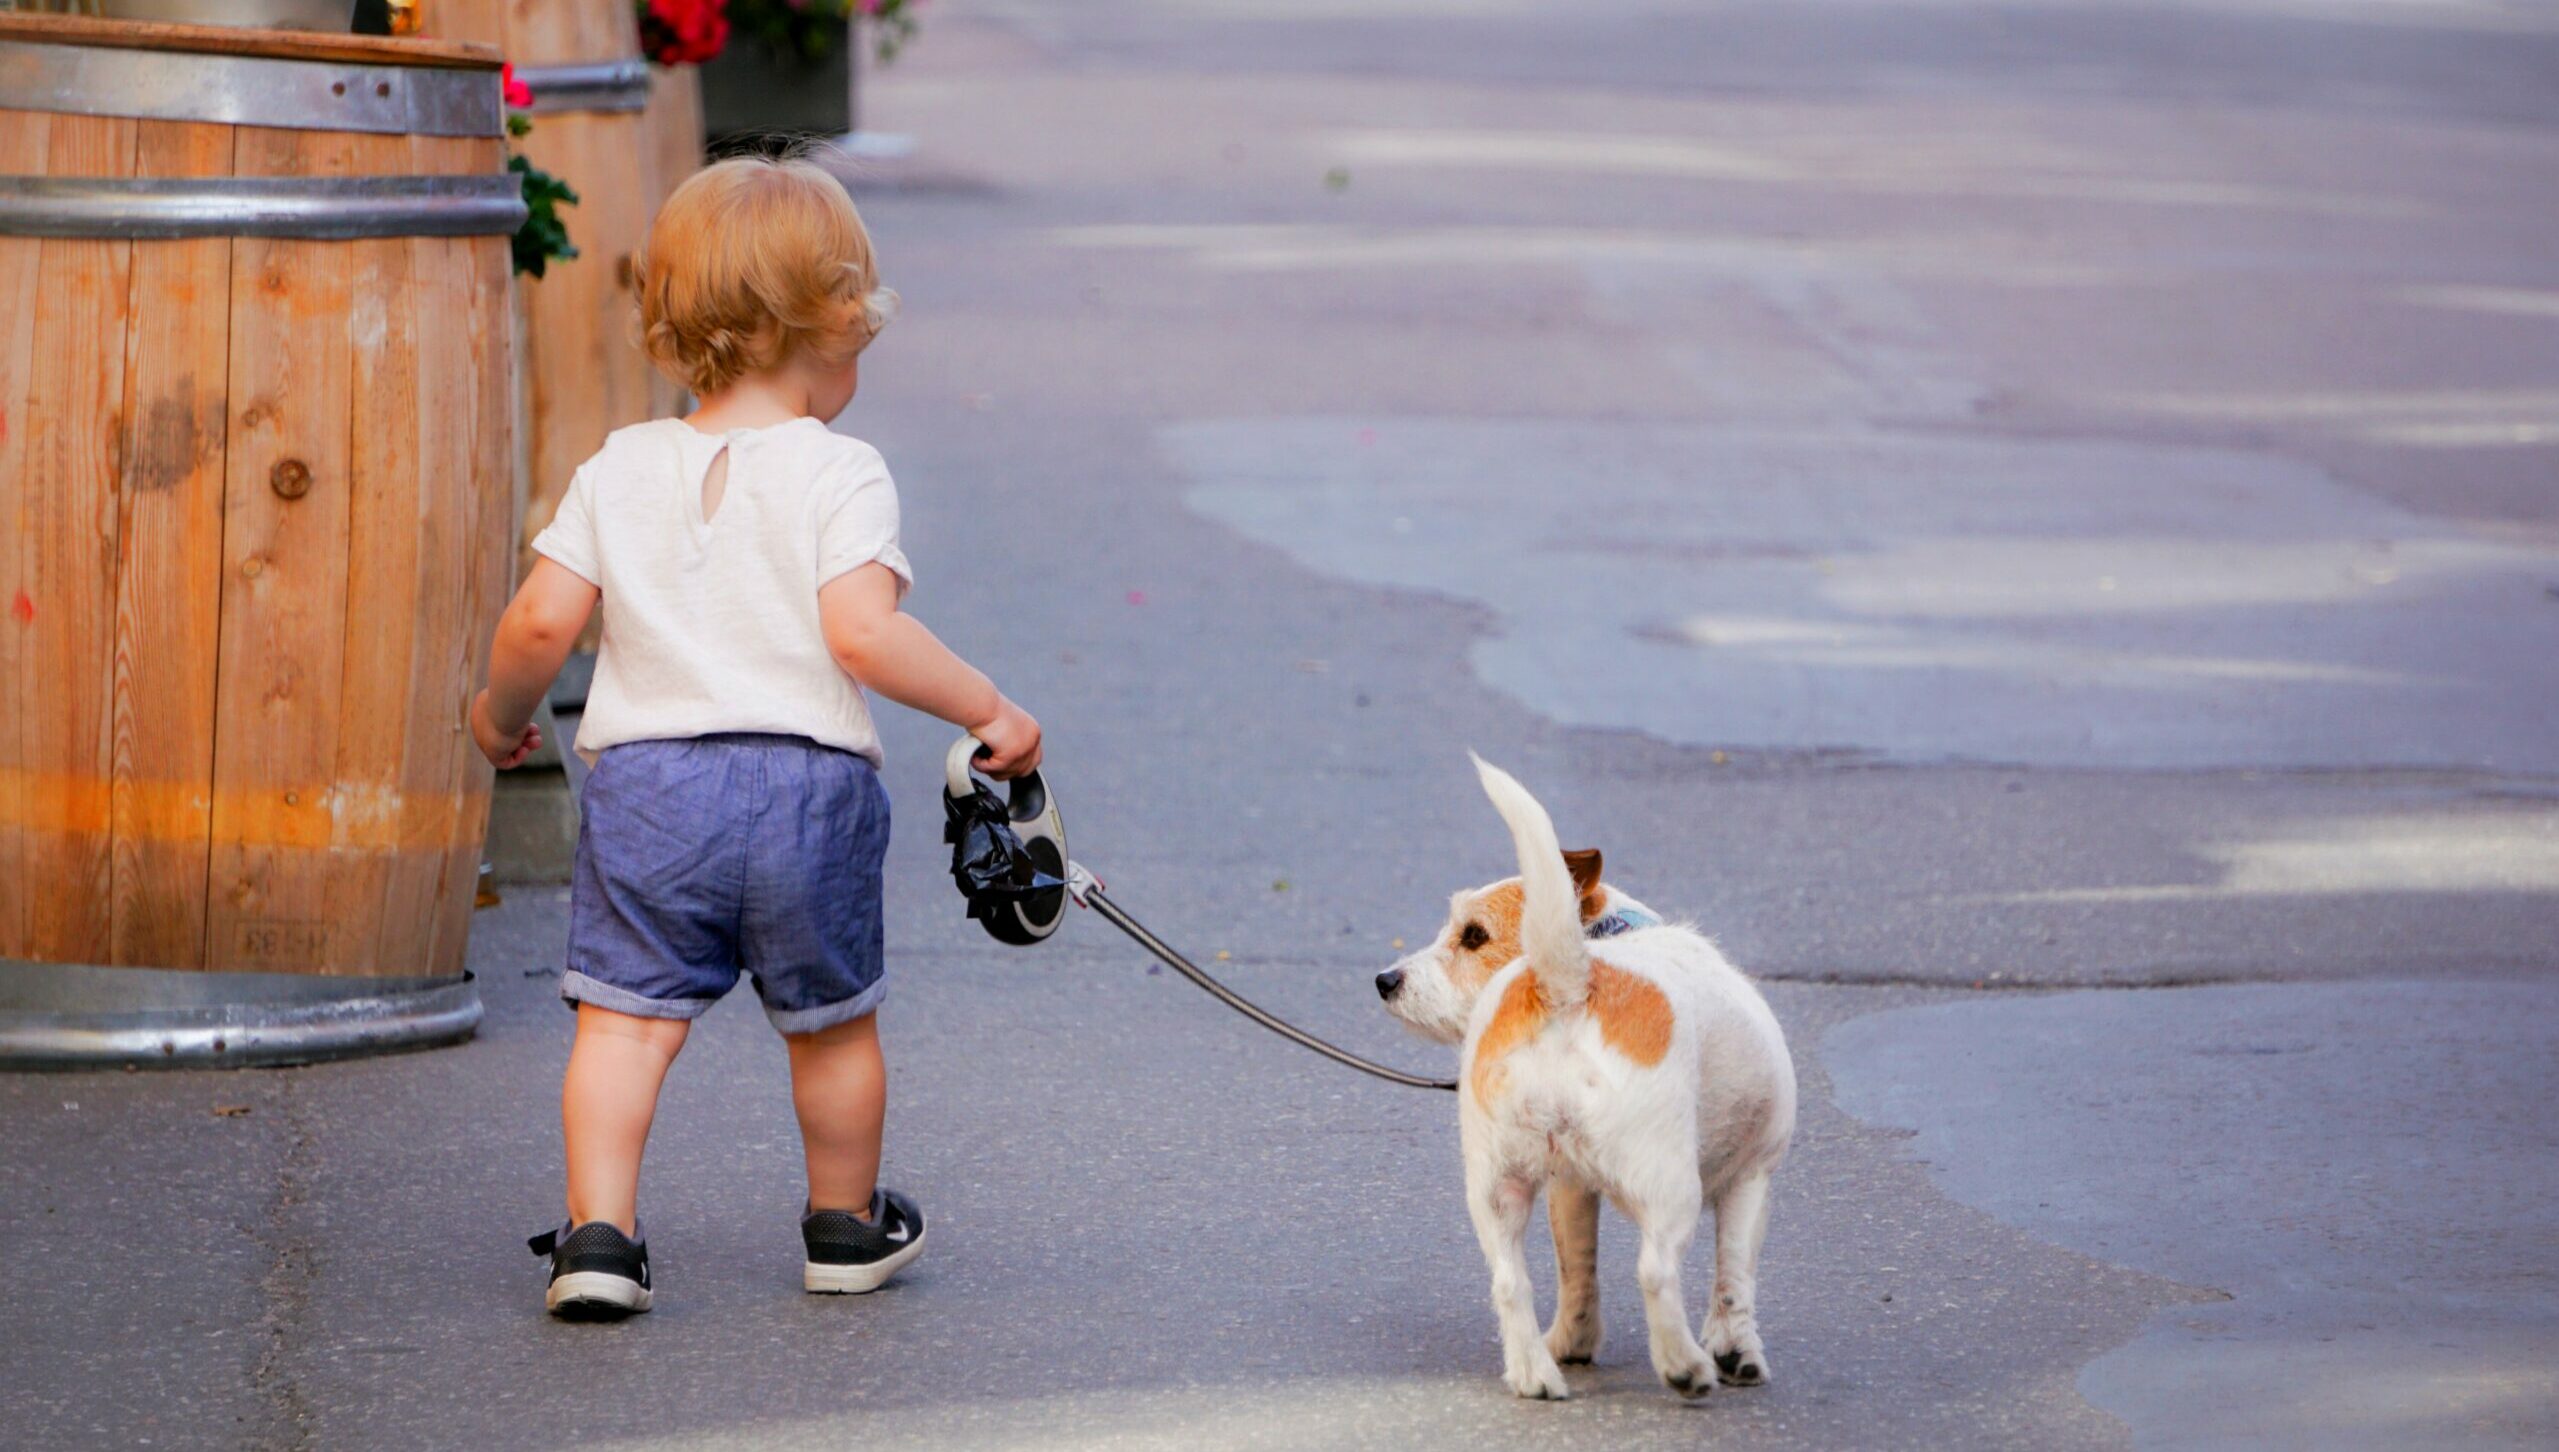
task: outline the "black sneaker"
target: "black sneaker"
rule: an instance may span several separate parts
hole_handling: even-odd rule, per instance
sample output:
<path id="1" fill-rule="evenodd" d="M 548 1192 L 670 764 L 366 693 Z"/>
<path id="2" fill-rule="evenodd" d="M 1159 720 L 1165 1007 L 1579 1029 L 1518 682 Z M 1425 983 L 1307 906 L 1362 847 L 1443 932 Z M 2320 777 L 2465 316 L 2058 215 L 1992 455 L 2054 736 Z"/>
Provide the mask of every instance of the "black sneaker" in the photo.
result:
<path id="1" fill-rule="evenodd" d="M 870 1208 L 872 1219 L 868 1224 L 848 1211 L 830 1210 L 807 1214 L 801 1223 L 805 1247 L 804 1287 L 809 1293 L 866 1293 L 878 1289 L 921 1253 L 925 1239 L 925 1222 L 915 1203 L 899 1193 L 876 1189 Z"/>
<path id="2" fill-rule="evenodd" d="M 534 1254 L 550 1256 L 551 1268 L 545 1304 L 552 1313 L 567 1319 L 612 1319 L 649 1310 L 653 1301 L 645 1241 L 635 1242 L 609 1222 L 597 1221 L 538 1234 L 526 1242 Z"/>

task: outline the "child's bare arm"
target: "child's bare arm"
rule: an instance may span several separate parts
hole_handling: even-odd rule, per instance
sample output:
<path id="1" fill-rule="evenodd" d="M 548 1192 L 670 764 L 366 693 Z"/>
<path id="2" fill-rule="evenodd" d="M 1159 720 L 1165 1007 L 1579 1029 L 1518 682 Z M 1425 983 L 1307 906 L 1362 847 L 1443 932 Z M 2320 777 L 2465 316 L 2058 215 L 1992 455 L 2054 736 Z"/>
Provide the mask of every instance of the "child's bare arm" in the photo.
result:
<path id="1" fill-rule="evenodd" d="M 500 620 L 491 652 L 488 687 L 478 694 L 471 713 L 472 732 L 483 753 L 501 769 L 513 767 L 540 744 L 540 734 L 531 719 L 588 620 L 601 594 L 596 586 L 548 558 L 540 558 Z"/>
<path id="2" fill-rule="evenodd" d="M 1003 780 L 1036 769 L 1041 759 L 1041 732 L 1037 721 L 1000 693 L 986 676 L 956 655 L 922 624 L 898 610 L 899 580 L 886 566 L 872 562 L 830 581 L 819 592 L 821 629 L 835 662 L 863 685 L 892 700 L 967 729 L 990 749 L 984 766 L 989 775 Z"/>

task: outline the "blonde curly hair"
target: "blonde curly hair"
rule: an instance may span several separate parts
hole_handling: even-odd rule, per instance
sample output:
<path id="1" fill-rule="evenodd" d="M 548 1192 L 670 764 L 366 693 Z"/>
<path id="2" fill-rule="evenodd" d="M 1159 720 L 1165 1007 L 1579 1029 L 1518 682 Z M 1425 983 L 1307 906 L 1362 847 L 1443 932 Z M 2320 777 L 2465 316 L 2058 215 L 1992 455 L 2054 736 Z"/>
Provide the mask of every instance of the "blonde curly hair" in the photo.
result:
<path id="1" fill-rule="evenodd" d="M 896 294 L 880 286 L 871 240 L 851 199 L 837 179 L 809 160 L 738 157 L 708 166 L 681 184 L 658 212 L 637 267 L 643 349 L 658 368 L 700 397 L 716 393 L 745 375 L 775 370 L 805 350 L 831 367 L 843 364 L 866 348 L 895 313 Z"/>

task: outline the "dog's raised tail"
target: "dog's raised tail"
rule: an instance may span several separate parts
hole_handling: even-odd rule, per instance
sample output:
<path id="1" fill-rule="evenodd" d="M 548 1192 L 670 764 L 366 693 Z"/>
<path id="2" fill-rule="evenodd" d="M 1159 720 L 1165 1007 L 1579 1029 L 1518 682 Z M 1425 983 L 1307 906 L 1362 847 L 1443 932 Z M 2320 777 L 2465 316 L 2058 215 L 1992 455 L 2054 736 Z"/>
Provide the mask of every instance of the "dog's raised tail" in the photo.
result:
<path id="1" fill-rule="evenodd" d="M 1579 1005 L 1587 996 L 1590 960 L 1579 908 L 1579 890 L 1572 879 L 1550 817 L 1540 803 L 1513 777 L 1470 752 L 1488 796 L 1510 829 L 1519 860 L 1523 891 L 1520 948 L 1549 1006 Z"/>

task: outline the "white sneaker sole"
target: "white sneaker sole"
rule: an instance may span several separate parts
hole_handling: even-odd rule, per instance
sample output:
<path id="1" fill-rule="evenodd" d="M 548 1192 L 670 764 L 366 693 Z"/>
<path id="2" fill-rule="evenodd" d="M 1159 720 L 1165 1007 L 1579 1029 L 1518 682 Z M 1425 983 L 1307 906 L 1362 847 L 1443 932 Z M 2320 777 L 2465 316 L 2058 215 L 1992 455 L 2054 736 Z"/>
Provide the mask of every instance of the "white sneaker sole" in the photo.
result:
<path id="1" fill-rule="evenodd" d="M 567 1307 L 641 1313 L 651 1309 L 652 1294 L 650 1289 L 622 1276 L 603 1272 L 571 1272 L 551 1281 L 546 1294 L 546 1307 L 555 1314 Z"/>
<path id="2" fill-rule="evenodd" d="M 926 1235 L 919 1233 L 911 1242 L 882 1260 L 864 1265 L 841 1265 L 804 1262 L 804 1290 L 814 1294 L 865 1294 L 879 1289 L 919 1255 L 925 1245 Z"/>

